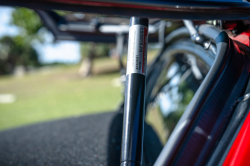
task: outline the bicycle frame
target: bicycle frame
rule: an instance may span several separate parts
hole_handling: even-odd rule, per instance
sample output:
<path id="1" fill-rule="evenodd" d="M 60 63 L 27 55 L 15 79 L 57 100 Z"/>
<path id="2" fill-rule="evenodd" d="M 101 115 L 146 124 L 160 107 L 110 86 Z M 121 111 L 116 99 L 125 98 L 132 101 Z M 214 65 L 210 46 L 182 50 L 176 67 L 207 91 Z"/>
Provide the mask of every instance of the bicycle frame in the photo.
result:
<path id="1" fill-rule="evenodd" d="M 67 10 L 80 12 L 93 13 L 106 14 L 113 15 L 132 16 L 143 17 L 156 18 L 179 19 L 206 20 L 212 19 L 231 20 L 238 20 L 249 19 L 249 12 L 250 5 L 248 2 L 231 0 L 229 1 L 220 0 L 202 1 L 189 1 L 184 0 L 176 1 L 172 0 L 168 1 L 158 0 L 157 1 L 151 0 L 140 1 L 124 0 L 112 0 L 108 1 L 100 0 L 94 0 L 90 1 L 82 0 L 37 0 L 33 1 L 27 0 L 8 0 L 10 1 L 1 0 L 0 5 L 17 6 L 32 8 L 44 9 L 63 10 Z"/>
<path id="2" fill-rule="evenodd" d="M 155 165 L 229 165 L 233 162 L 239 164 L 248 162 L 246 155 L 249 151 L 249 142 L 244 136 L 244 132 L 250 133 L 247 127 L 249 121 L 248 108 L 250 104 L 244 104 L 243 101 L 248 101 L 249 91 L 248 81 L 250 65 L 249 54 L 249 48 L 242 44 L 232 40 L 228 37 L 227 33 L 213 26 L 207 25 L 202 25 L 198 27 L 198 32 L 217 46 L 217 51 L 216 58 L 208 74 L 189 105 L 157 160 Z M 230 20 L 245 20 L 250 19 L 250 3 L 241 1 L 211 1 L 205 3 L 201 1 L 141 1 L 137 2 L 129 1 L 112 1 L 106 2 L 102 1 L 58 0 L 33 1 L 23 0 L 12 0 L 6 1 L 0 0 L 0 5 L 6 5 L 45 9 L 69 10 L 82 12 L 129 16 L 152 17 L 172 19 L 184 19 L 207 20 L 211 19 Z M 240 153 L 243 157 L 234 162 L 239 154 L 237 151 L 241 146 L 240 141 L 243 141 L 248 149 Z M 149 100 L 147 97 L 148 92 L 146 92 L 146 104 Z M 186 28 L 182 33 L 188 35 Z M 178 34 L 168 41 L 172 42 Z M 155 61 L 162 59 L 159 56 Z M 151 82 L 151 77 L 146 81 Z M 151 74 L 151 68 L 147 73 Z M 110 41 L 115 39 L 111 37 Z M 244 115 L 240 114 L 244 111 Z M 233 133 L 232 129 L 236 130 Z M 205 57 L 202 57 L 206 61 Z"/>
<path id="3" fill-rule="evenodd" d="M 243 60 L 245 58 L 249 58 L 243 56 L 242 62 L 239 58 L 234 69 L 239 70 L 234 77 L 232 72 L 229 73 L 230 67 L 234 63 L 230 60 L 234 57 L 241 58 L 236 49 L 233 49 L 235 46 L 225 33 L 209 25 L 203 25 L 205 26 L 200 26 L 199 31 L 202 35 L 208 36 L 216 41 L 217 49 L 217 54 L 216 59 L 208 74 L 199 89 L 196 93 L 182 117 L 164 148 L 155 165 L 168 165 L 172 164 L 181 165 L 204 165 L 208 156 L 215 144 L 217 138 L 219 138 L 224 126 L 229 120 L 234 109 L 233 102 L 238 100 L 238 98 L 243 92 L 248 76 L 249 60 Z M 226 90 L 218 89 L 223 81 L 227 81 L 227 85 L 222 85 Z M 186 146 L 192 146 L 191 150 Z M 224 75 L 229 74 L 231 78 Z M 229 90 L 229 86 L 234 89 Z M 213 102 L 213 104 L 209 104 L 209 102 Z M 233 79 L 230 81 L 226 79 Z M 234 80 L 233 77 L 238 79 Z M 224 94 L 231 94 L 232 95 L 226 95 Z"/>

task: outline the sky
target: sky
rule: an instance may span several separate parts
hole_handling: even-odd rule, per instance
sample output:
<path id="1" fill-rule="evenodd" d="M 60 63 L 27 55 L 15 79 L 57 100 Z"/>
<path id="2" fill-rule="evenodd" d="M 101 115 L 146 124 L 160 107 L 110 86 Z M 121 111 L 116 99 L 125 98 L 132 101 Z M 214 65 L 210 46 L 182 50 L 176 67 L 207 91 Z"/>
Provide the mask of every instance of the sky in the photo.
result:
<path id="1" fill-rule="evenodd" d="M 43 63 L 52 63 L 56 62 L 65 63 L 78 63 L 80 60 L 81 55 L 80 54 L 80 45 L 78 42 L 70 41 L 57 41 L 55 44 L 53 41 L 53 35 L 49 32 L 47 31 L 45 35 L 45 39 L 46 39 L 44 44 L 41 44 L 37 42 L 34 43 L 34 47 L 37 51 L 39 55 L 39 60 Z M 11 12 L 15 9 L 8 7 L 0 7 L 0 38 L 5 35 L 8 35 L 13 36 L 18 35 L 19 31 L 20 30 L 16 27 L 9 24 L 9 23 L 11 19 Z"/>

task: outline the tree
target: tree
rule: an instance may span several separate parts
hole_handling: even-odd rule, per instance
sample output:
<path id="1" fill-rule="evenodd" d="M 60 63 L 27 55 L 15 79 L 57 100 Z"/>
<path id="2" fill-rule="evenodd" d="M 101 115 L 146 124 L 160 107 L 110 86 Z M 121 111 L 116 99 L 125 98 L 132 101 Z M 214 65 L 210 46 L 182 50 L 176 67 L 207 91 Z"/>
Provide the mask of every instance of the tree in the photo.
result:
<path id="1" fill-rule="evenodd" d="M 6 36 L 2 39 L 0 43 L 0 47 L 4 48 L 0 53 L 0 63 L 5 63 L 5 60 L 8 61 L 7 70 L 5 65 L 5 69 L 1 69 L 0 73 L 11 73 L 16 65 L 21 65 L 26 66 L 28 65 L 33 66 L 37 66 L 39 62 L 38 59 L 38 55 L 32 45 L 33 45 L 34 41 L 44 42 L 44 37 L 40 30 L 44 26 L 40 19 L 40 18 L 35 11 L 25 8 L 17 8 L 12 12 L 12 16 L 11 25 L 19 27 L 20 33 L 19 35 L 14 37 Z M 81 63 L 85 65 L 86 74 L 81 74 L 86 76 L 91 75 L 91 70 L 94 58 L 101 57 L 109 55 L 109 45 L 107 44 L 82 43 L 81 45 L 82 61 L 85 61 L 87 63 Z M 68 12 L 61 12 L 61 14 L 66 15 Z M 8 43 L 12 45 L 13 46 L 8 46 Z M 22 58 L 19 56 L 24 56 Z"/>
<path id="2" fill-rule="evenodd" d="M 20 31 L 21 31 L 20 35 L 24 37 L 25 42 L 30 43 L 31 43 L 35 40 L 43 41 L 43 34 L 37 32 L 43 27 L 43 24 L 40 18 L 37 14 L 37 13 L 32 10 L 25 8 L 16 8 L 12 13 L 12 17 L 11 24 L 16 26 L 19 27 Z"/>
<path id="3" fill-rule="evenodd" d="M 5 36 L 0 39 L 0 75 L 12 73 L 15 67 L 16 66 L 21 65 L 27 68 L 29 66 L 40 66 L 39 60 L 38 59 L 38 55 L 36 51 L 29 43 L 23 42 L 23 38 L 20 36 L 13 37 L 7 36 Z"/>
<path id="4" fill-rule="evenodd" d="M 110 49 L 108 44 L 99 43 L 99 44 L 91 42 L 89 43 L 81 43 L 81 48 L 80 46 L 82 59 L 80 70 L 79 68 L 79 74 L 84 77 L 88 77 L 88 76 L 92 75 L 93 60 L 96 58 L 104 57 L 109 55 L 109 53 Z"/>
<path id="5" fill-rule="evenodd" d="M 23 66 L 27 69 L 28 66 L 38 66 L 42 65 L 39 62 L 38 54 L 34 48 L 33 49 L 32 43 L 36 40 L 40 41 L 42 43 L 43 39 L 42 35 L 38 33 L 39 29 L 43 26 L 41 21 L 38 15 L 33 11 L 28 9 L 22 8 L 17 8 L 12 12 L 12 16 L 11 25 L 12 25 L 18 26 L 20 30 L 20 34 L 16 36 L 3 36 L 0 40 L 0 75 L 4 74 L 8 74 L 12 73 L 15 67 L 19 65 Z"/>

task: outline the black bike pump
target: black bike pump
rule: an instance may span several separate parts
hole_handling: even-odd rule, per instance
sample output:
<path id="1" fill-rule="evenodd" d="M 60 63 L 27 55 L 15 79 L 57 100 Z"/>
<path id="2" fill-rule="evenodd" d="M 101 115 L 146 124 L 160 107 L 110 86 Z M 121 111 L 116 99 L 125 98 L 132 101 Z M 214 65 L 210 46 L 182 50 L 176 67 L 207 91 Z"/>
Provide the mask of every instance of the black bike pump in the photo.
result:
<path id="1" fill-rule="evenodd" d="M 121 166 L 142 166 L 143 146 L 144 120 L 145 102 L 146 76 L 147 56 L 148 29 L 148 19 L 146 18 L 131 17 L 130 22 L 129 34 L 127 64 L 126 79 L 125 102 L 124 107 L 123 130 L 122 142 L 121 161 Z"/>

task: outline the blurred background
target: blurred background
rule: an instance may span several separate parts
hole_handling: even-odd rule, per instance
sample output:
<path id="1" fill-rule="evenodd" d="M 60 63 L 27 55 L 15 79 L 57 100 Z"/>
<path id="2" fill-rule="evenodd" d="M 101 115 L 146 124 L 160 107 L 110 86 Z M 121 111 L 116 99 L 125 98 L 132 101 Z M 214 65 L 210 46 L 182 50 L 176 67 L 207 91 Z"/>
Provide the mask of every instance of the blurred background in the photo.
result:
<path id="1" fill-rule="evenodd" d="M 123 86 L 120 81 L 119 64 L 116 54 L 116 44 L 93 43 L 70 41 L 63 41 L 55 40 L 52 34 L 45 27 L 36 12 L 30 9 L 20 8 L 0 7 L 0 131 L 20 126 L 62 118 L 84 115 L 116 110 L 123 99 Z M 148 53 L 148 64 L 157 55 L 158 47 L 151 47 Z M 55 11 L 60 15 L 66 16 L 69 15 L 77 17 L 83 16 L 68 12 Z M 124 64 L 126 64 L 126 55 L 127 47 L 125 44 L 124 49 Z"/>

